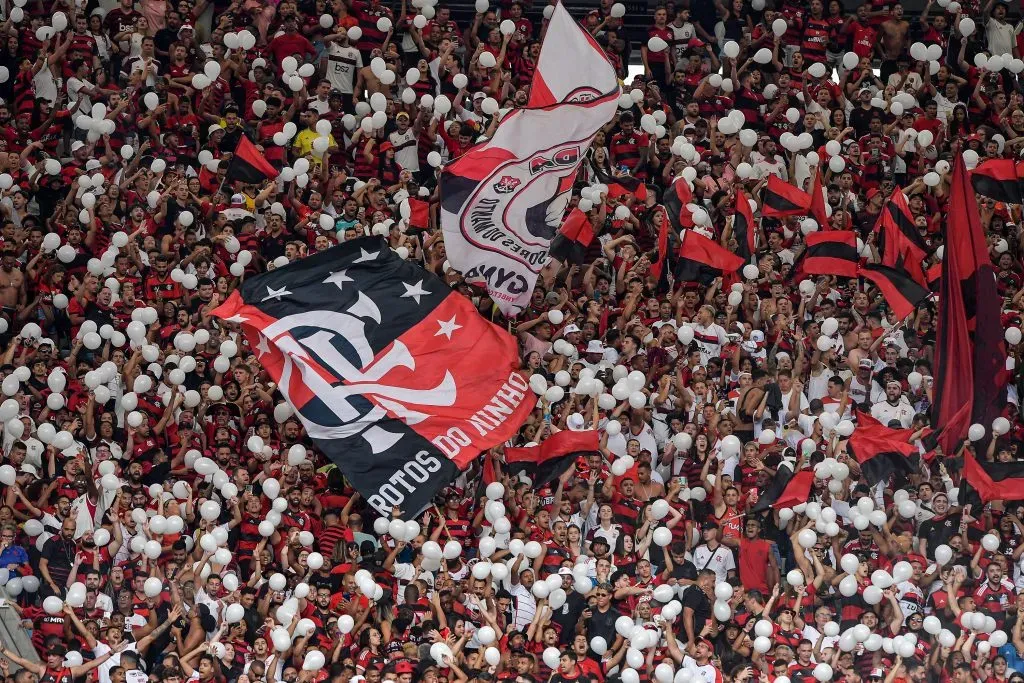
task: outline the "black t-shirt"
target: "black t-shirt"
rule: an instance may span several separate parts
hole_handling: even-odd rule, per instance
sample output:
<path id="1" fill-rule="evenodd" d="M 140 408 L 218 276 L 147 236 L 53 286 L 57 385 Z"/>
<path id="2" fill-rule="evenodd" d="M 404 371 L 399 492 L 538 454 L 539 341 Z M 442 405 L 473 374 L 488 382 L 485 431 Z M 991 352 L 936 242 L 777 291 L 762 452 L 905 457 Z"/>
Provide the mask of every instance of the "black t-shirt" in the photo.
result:
<path id="1" fill-rule="evenodd" d="M 683 595 L 682 604 L 684 608 L 689 607 L 693 610 L 693 632 L 694 636 L 699 635 L 703 628 L 706 622 L 711 616 L 712 605 L 711 601 L 705 593 L 697 586 L 690 586 Z M 685 635 L 685 631 L 681 631 L 681 635 Z"/>
<path id="2" fill-rule="evenodd" d="M 583 611 L 587 605 L 585 598 L 578 593 L 574 591 L 567 595 L 565 603 L 553 613 L 552 619 L 560 628 L 559 642 L 563 645 L 569 644 L 575 636 L 576 625 Z"/>
<path id="3" fill-rule="evenodd" d="M 919 528 L 918 537 L 924 539 L 926 544 L 926 553 L 929 558 L 934 558 L 934 551 L 937 546 L 948 543 L 950 539 L 958 533 L 960 521 L 960 515 L 948 515 L 941 518 L 937 517 L 924 521 Z"/>
<path id="4" fill-rule="evenodd" d="M 614 642 L 616 637 L 615 622 L 622 614 L 611 606 L 605 613 L 596 608 L 592 608 L 592 615 L 586 622 L 587 637 L 592 640 L 595 637 L 600 636 L 604 638 L 606 642 L 610 644 Z"/>

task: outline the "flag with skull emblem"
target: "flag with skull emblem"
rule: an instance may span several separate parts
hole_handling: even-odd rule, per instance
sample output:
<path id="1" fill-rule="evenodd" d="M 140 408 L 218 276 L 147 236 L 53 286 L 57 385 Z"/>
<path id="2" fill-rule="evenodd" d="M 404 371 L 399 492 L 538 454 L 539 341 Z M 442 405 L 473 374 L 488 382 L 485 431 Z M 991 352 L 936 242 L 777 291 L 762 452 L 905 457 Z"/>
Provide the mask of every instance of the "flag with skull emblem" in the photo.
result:
<path id="1" fill-rule="evenodd" d="M 479 453 L 512 437 L 537 402 L 524 377 L 519 374 L 516 341 L 506 332 L 482 318 L 467 299 L 449 289 L 438 277 L 397 256 L 380 237 L 350 241 L 244 282 L 213 314 L 227 322 L 240 324 L 251 349 L 293 408 L 310 436 L 376 510 L 387 516 L 397 506 L 406 517 L 424 509 L 437 491 L 452 481 Z"/>

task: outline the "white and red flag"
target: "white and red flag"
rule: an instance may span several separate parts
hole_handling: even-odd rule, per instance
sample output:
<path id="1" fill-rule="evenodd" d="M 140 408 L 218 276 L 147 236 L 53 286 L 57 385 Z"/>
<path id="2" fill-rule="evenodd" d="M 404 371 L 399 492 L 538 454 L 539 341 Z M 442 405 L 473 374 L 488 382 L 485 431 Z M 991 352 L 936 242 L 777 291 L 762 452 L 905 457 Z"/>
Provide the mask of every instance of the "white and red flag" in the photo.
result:
<path id="1" fill-rule="evenodd" d="M 563 219 L 578 168 L 598 131 L 614 117 L 620 88 L 613 68 L 600 47 L 571 17 L 559 2 L 553 12 L 532 83 L 529 107 L 507 113 L 492 137 L 444 167 L 441 176 L 441 221 L 448 259 L 468 280 L 486 283 L 489 294 L 505 315 L 512 315 L 527 306 L 538 275 L 549 259 L 548 248 Z"/>

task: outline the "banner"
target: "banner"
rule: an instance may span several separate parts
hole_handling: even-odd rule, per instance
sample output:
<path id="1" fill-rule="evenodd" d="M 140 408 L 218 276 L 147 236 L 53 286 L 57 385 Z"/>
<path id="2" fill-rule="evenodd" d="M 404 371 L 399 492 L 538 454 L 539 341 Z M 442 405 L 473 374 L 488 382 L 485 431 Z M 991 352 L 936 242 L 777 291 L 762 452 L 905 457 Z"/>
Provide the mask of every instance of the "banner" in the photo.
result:
<path id="1" fill-rule="evenodd" d="M 419 512 L 483 450 L 501 444 L 516 433 L 537 400 L 519 371 L 516 341 L 506 332 L 483 319 L 465 297 L 451 291 L 440 279 L 396 255 L 382 238 L 357 239 L 245 281 L 213 314 L 227 322 L 240 324 L 250 347 L 293 408 L 310 436 L 376 510 L 387 517 L 396 505 L 406 518 Z"/>
<path id="2" fill-rule="evenodd" d="M 470 149 L 467 153 L 443 167 L 440 178 L 441 222 L 448 259 L 470 281 L 484 283 L 501 312 L 512 316 L 528 304 L 538 275 L 548 260 L 550 243 L 561 225 L 579 166 L 599 129 L 613 119 L 620 90 L 615 73 L 600 47 L 573 20 L 559 3 L 552 15 L 531 89 L 531 108 L 513 110 L 504 117 L 491 139 Z"/>

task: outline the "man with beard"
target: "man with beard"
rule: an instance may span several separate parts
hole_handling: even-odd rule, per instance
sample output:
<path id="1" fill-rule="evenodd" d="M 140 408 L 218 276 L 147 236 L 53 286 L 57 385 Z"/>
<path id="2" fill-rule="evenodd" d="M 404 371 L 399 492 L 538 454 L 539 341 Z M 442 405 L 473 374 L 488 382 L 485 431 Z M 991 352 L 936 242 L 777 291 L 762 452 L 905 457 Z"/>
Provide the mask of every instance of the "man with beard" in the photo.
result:
<path id="1" fill-rule="evenodd" d="M 62 521 L 60 533 L 51 537 L 43 547 L 42 553 L 39 561 L 39 570 L 44 583 L 40 587 L 41 597 L 45 598 L 51 595 L 62 596 L 77 552 L 77 547 L 75 541 L 76 522 L 74 516 L 70 515 Z"/>

